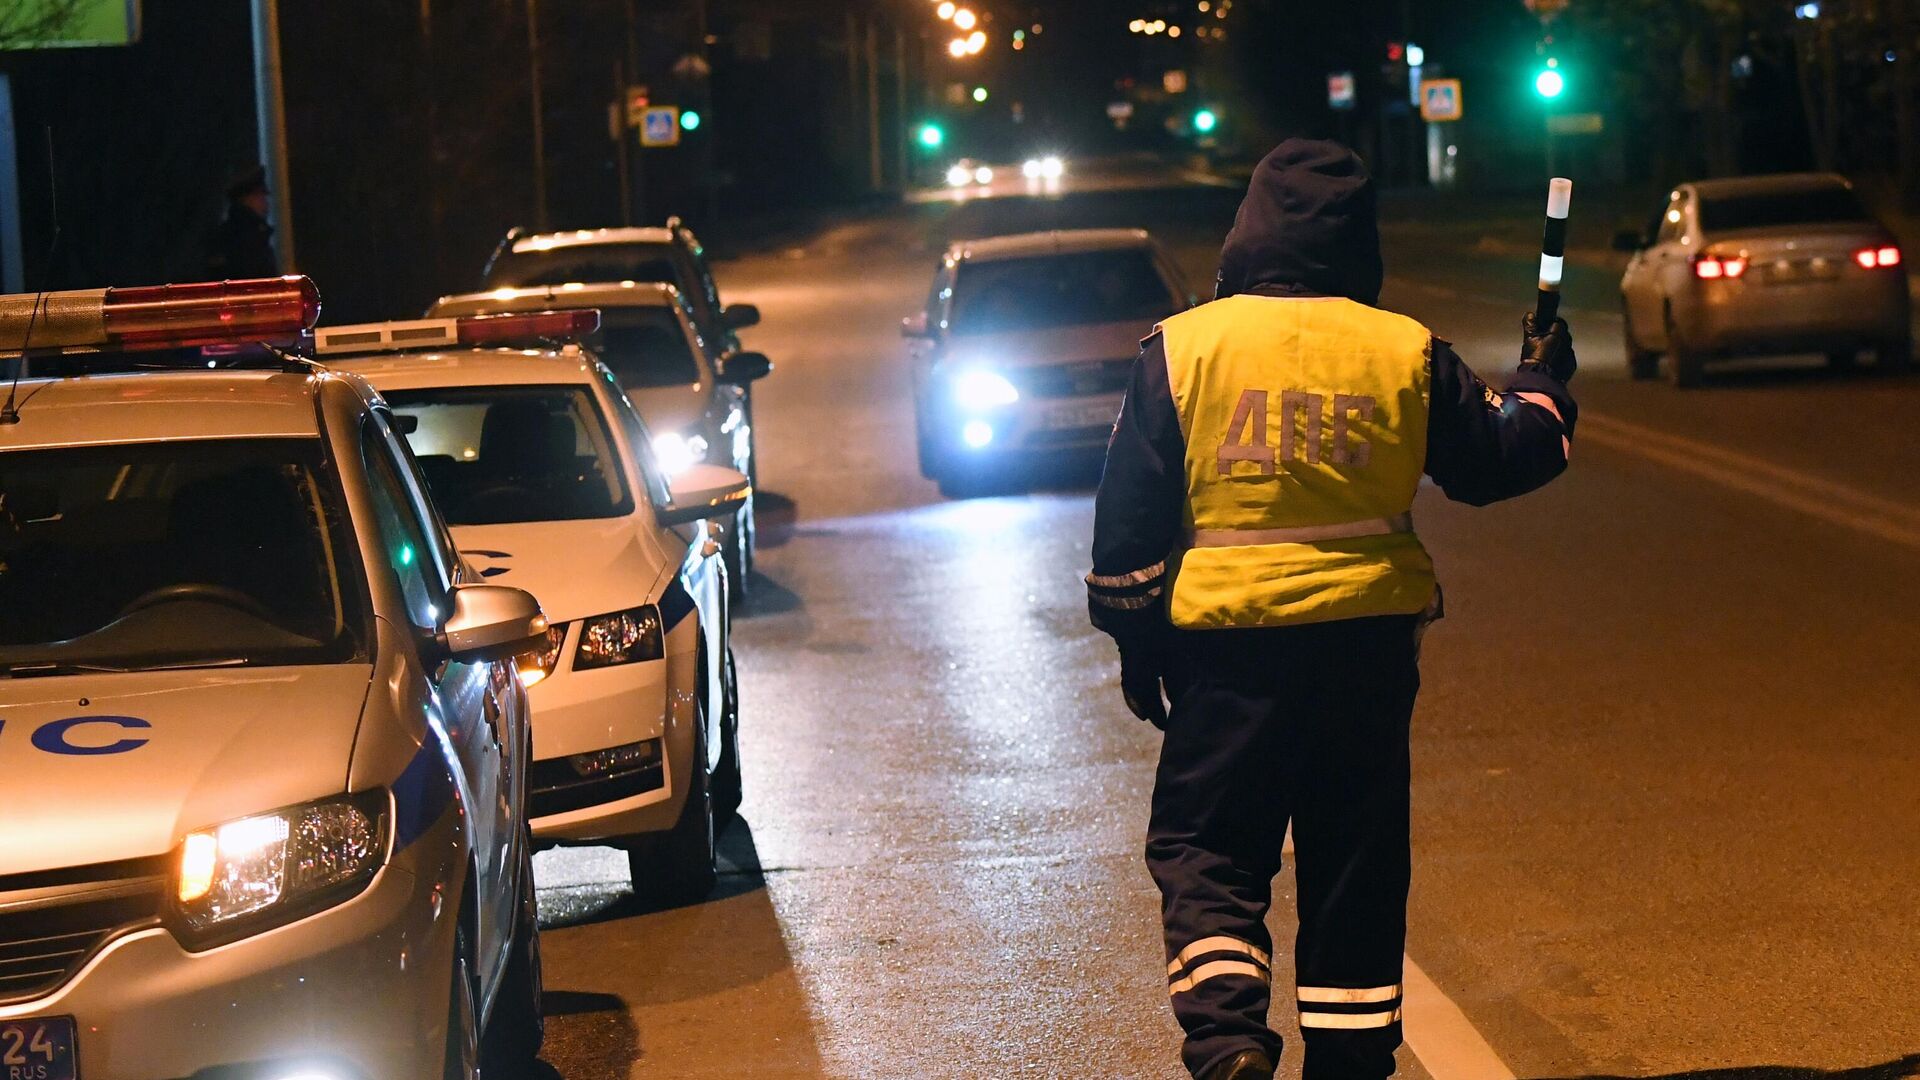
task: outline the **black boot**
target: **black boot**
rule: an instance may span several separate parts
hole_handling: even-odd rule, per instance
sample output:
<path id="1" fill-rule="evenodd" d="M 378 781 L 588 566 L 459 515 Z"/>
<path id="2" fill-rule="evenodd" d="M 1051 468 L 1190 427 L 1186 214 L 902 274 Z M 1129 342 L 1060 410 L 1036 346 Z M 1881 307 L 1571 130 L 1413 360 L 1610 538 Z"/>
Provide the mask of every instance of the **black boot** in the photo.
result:
<path id="1" fill-rule="evenodd" d="M 1208 1071 L 1204 1080 L 1272 1080 L 1276 1067 L 1274 1063 L 1262 1050 L 1247 1050 L 1227 1059 Z"/>

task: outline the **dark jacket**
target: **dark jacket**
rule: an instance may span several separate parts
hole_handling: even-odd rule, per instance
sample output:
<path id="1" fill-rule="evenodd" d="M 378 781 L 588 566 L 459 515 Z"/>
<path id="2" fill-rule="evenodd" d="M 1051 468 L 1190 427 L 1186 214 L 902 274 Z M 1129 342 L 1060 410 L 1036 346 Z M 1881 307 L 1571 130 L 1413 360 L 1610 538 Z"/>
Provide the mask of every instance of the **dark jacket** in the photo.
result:
<path id="1" fill-rule="evenodd" d="M 1358 157 L 1334 143 L 1289 139 L 1260 162 L 1223 250 L 1217 288 L 1220 297 L 1244 293 L 1291 297 L 1339 296 L 1376 306 L 1383 276 L 1373 188 Z M 1157 334 L 1145 341 L 1108 453 L 1097 501 L 1088 604 L 1094 625 L 1118 638 L 1123 648 L 1165 633 L 1166 570 L 1185 522 L 1186 448 L 1171 392 L 1163 343 Z M 1481 505 L 1533 491 L 1564 471 L 1578 410 L 1566 386 L 1539 364 L 1522 363 L 1502 394 L 1489 387 L 1438 337 L 1433 340 L 1426 472 L 1451 500 Z"/>
<path id="2" fill-rule="evenodd" d="M 274 231 L 270 223 L 243 203 L 236 201 L 230 204 L 226 217 L 215 230 L 211 241 L 207 268 L 210 278 L 225 280 L 278 276 L 279 270 L 272 239 Z"/>

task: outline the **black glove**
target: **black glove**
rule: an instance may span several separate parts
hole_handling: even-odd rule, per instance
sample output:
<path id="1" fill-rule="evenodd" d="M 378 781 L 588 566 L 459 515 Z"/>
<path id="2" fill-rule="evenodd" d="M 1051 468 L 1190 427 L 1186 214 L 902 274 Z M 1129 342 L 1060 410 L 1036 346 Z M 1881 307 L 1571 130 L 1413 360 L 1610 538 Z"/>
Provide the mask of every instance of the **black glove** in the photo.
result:
<path id="1" fill-rule="evenodd" d="M 1546 334 L 1538 334 L 1533 313 L 1529 312 L 1523 318 L 1523 337 L 1521 366 L 1536 365 L 1544 368 L 1557 380 L 1563 384 L 1568 384 L 1578 369 L 1570 330 L 1565 320 L 1556 318 Z"/>
<path id="2" fill-rule="evenodd" d="M 1121 648 L 1121 685 L 1127 707 L 1137 717 L 1164 731 L 1167 723 L 1167 713 L 1163 698 L 1161 681 L 1166 669 L 1166 654 L 1161 650 L 1142 645 Z"/>

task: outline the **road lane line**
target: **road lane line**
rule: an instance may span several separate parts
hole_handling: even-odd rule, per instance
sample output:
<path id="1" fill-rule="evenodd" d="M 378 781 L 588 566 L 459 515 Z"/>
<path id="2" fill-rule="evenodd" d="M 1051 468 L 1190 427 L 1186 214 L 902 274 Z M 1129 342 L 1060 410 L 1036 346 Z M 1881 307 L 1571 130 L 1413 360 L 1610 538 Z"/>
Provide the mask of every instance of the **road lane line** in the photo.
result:
<path id="1" fill-rule="evenodd" d="M 1584 412 L 1579 418 L 1577 439 L 1651 460 L 1809 516 L 1902 546 L 1920 548 L 1920 508 L 1890 500 L 1808 473 L 1714 445 L 1607 416 Z"/>
<path id="2" fill-rule="evenodd" d="M 1515 1076 L 1455 1004 L 1433 982 L 1409 955 L 1405 957 L 1403 979 L 1403 1030 L 1406 1043 L 1434 1080 L 1516 1080 Z"/>

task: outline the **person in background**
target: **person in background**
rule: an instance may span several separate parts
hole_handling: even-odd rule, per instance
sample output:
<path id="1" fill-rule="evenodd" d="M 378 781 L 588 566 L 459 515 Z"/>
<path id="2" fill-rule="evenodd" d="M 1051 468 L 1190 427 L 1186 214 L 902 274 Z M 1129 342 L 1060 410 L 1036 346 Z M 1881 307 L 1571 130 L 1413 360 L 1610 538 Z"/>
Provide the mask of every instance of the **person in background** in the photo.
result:
<path id="1" fill-rule="evenodd" d="M 269 193 L 263 167 L 255 166 L 230 185 L 226 193 L 228 204 L 225 216 L 213 234 L 206 267 L 209 277 L 217 280 L 272 277 L 281 273 L 273 241 L 274 228 L 268 219 Z"/>

